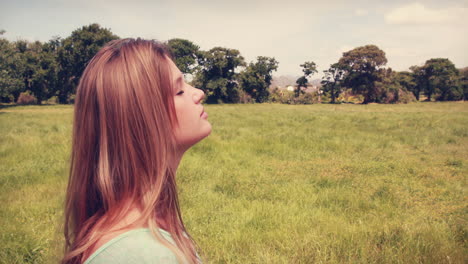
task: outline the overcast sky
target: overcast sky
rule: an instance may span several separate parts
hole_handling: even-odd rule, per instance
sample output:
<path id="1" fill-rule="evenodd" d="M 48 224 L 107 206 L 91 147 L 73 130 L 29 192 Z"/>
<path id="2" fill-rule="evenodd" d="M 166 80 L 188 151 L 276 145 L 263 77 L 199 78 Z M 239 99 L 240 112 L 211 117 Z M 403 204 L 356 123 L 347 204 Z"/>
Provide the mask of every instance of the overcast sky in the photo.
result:
<path id="1" fill-rule="evenodd" d="M 255 60 L 257 56 L 266 56 L 275 57 L 279 62 L 279 68 L 275 75 L 301 75 L 300 64 L 306 61 L 315 61 L 321 72 L 340 58 L 343 52 L 362 45 L 374 44 L 385 51 L 388 61 L 388 66 L 396 70 L 407 70 L 412 65 L 420 65 L 430 58 L 448 58 L 459 68 L 468 66 L 468 29 L 466 19 L 468 15 L 468 0 L 389 1 L 367 0 L 326 0 L 322 1 L 306 0 L 233 0 L 229 1 L 215 0 L 190 1 L 186 0 L 133 0 L 129 1 L 89 0 L 72 1 L 62 0 L 0 0 L 0 29 L 6 30 L 4 36 L 10 40 L 24 39 L 46 41 L 55 36 L 67 37 L 74 30 L 84 25 L 98 23 L 120 37 L 139 37 L 166 40 L 177 37 L 191 40 L 205 50 L 217 46 L 238 49 L 248 62 Z"/>

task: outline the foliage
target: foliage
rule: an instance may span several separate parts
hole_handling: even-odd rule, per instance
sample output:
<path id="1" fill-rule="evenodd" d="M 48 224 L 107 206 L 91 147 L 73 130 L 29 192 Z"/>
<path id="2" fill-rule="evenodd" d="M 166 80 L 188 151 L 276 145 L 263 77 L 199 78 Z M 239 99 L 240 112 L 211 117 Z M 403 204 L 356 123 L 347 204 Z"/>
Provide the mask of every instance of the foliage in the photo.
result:
<path id="1" fill-rule="evenodd" d="M 402 87 L 400 88 L 402 88 L 407 91 L 412 92 L 415 98 L 419 98 L 419 94 L 420 92 L 417 88 L 417 82 L 415 77 L 413 73 L 405 71 L 401 71 L 403 72 L 394 72 L 393 78 L 396 83 Z"/>
<path id="2" fill-rule="evenodd" d="M 171 52 L 175 59 L 175 63 L 181 72 L 185 74 L 193 74 L 196 69 L 197 64 L 197 60 L 200 55 L 200 50 L 199 46 L 188 40 L 184 39 L 176 38 L 168 40 L 167 44 Z"/>
<path id="3" fill-rule="evenodd" d="M 206 95 L 206 103 L 235 103 L 240 100 L 239 87 L 237 79 L 239 74 L 235 71 L 239 67 L 245 66 L 245 61 L 238 50 L 221 47 L 215 47 L 207 51 L 201 52 L 198 62 L 201 68 L 200 70 L 196 72 L 194 80 L 192 82 L 193 85 L 202 89 Z"/>
<path id="4" fill-rule="evenodd" d="M 377 102 L 379 99 L 378 97 L 381 92 L 376 85 L 376 82 L 381 81 L 379 77 L 382 73 L 387 62 L 385 52 L 374 45 L 365 45 L 346 52 L 344 52 L 338 63 L 342 69 L 346 70 L 346 76 L 343 83 L 346 87 L 352 88 L 355 93 L 364 95 L 364 99 L 363 103 Z"/>
<path id="5" fill-rule="evenodd" d="M 460 74 L 459 70 L 456 69 L 454 64 L 449 59 L 443 58 L 434 58 L 427 60 L 423 66 L 412 66 L 411 69 L 415 78 L 416 84 L 415 88 L 417 92 L 423 91 L 430 102 L 433 99 L 440 101 L 450 101 L 463 99 L 464 95 L 463 87 L 461 83 Z M 418 101 L 420 96 L 415 94 Z"/>
<path id="6" fill-rule="evenodd" d="M 459 72 L 456 68 L 454 64 L 448 59 L 444 58 L 434 58 L 427 61 L 424 66 L 425 76 L 428 80 L 428 84 L 426 92 L 429 100 L 434 93 L 436 96 L 436 100 L 441 101 L 450 101 L 463 99 L 463 91 L 458 82 L 459 80 Z"/>
<path id="7" fill-rule="evenodd" d="M 375 88 L 377 98 L 376 102 L 381 103 L 407 103 L 412 102 L 416 100 L 412 92 L 408 91 L 404 85 L 407 85 L 406 81 L 409 81 L 405 77 L 402 81 L 402 76 L 400 72 L 395 72 L 390 68 L 387 69 L 382 69 L 378 72 L 379 76 L 378 79 L 380 80 L 375 82 Z M 403 76 L 407 76 L 404 73 Z"/>
<path id="8" fill-rule="evenodd" d="M 341 103 L 345 103 L 360 104 L 362 103 L 364 99 L 362 95 L 360 94 L 354 94 L 351 88 L 347 88 L 339 95 L 338 100 Z"/>
<path id="9" fill-rule="evenodd" d="M 25 92 L 20 93 L 20 95 L 17 101 L 17 104 L 22 105 L 37 104 L 37 98 L 36 98 L 32 95 L 31 95 L 29 91 Z"/>
<path id="10" fill-rule="evenodd" d="M 343 65 L 340 65 L 339 63 L 335 63 L 329 66 L 331 67 L 328 70 L 324 70 L 324 76 L 321 81 L 322 87 L 323 92 L 325 92 L 325 94 L 329 94 L 331 99 L 330 103 L 335 103 L 340 94 L 342 91 L 342 82 L 345 76 L 345 70 L 343 69 Z"/>
<path id="11" fill-rule="evenodd" d="M 385 91 L 382 97 L 381 102 L 386 104 L 393 103 L 403 103 L 405 104 L 416 101 L 414 94 L 410 92 L 405 89 L 399 88 L 393 88 Z"/>
<path id="12" fill-rule="evenodd" d="M 299 77 L 296 81 L 297 86 L 295 92 L 295 96 L 298 97 L 305 92 L 301 89 L 303 88 L 307 88 L 308 83 L 308 79 L 306 79 L 315 73 L 317 73 L 316 65 L 315 62 L 309 61 L 308 61 L 304 63 L 299 66 L 303 68 L 302 70 L 303 72 L 303 76 Z"/>
<path id="13" fill-rule="evenodd" d="M 465 101 L 468 100 L 468 67 L 466 67 L 459 70 L 460 74 L 460 85 L 463 91 Z"/>
<path id="14" fill-rule="evenodd" d="M 243 90 L 253 98 L 256 102 L 260 103 L 267 102 L 269 99 L 270 94 L 269 89 L 272 79 L 272 72 L 277 70 L 278 66 L 278 62 L 273 58 L 259 56 L 256 63 L 252 62 L 248 65 L 244 71 L 240 73 L 239 78 L 242 90 Z"/>
<path id="15" fill-rule="evenodd" d="M 7 102 L 13 102 L 17 100 L 20 94 L 25 88 L 25 84 L 22 77 L 24 70 L 24 61 L 23 57 L 16 49 L 16 45 L 3 38 L 0 38 L 0 101 Z"/>
<path id="16" fill-rule="evenodd" d="M 24 48 L 18 48 L 23 58 L 25 66 L 25 70 L 22 77 L 23 77 L 25 85 L 25 89 L 31 92 L 37 99 L 37 104 L 40 104 L 54 95 L 59 89 L 57 82 L 58 66 L 56 58 L 57 44 L 59 40 L 52 40 L 44 44 L 36 40 L 34 43 L 23 42 L 16 43 L 18 45 L 24 45 Z"/>
<path id="17" fill-rule="evenodd" d="M 255 98 L 254 98 L 246 92 L 244 90 L 240 89 L 239 92 L 239 99 L 238 103 L 245 104 L 250 103 L 254 103 L 256 102 Z"/>
<path id="18" fill-rule="evenodd" d="M 296 81 L 297 87 L 296 85 L 295 93 L 294 93 L 296 97 L 297 97 L 304 93 L 303 89 L 301 88 L 306 88 L 308 84 L 308 80 L 307 77 L 303 76 L 300 76 Z"/>
<path id="19" fill-rule="evenodd" d="M 272 90 L 272 91 L 270 99 L 270 102 L 274 103 L 289 104 L 309 104 L 318 103 L 318 98 L 317 93 L 302 93 L 298 96 L 296 96 L 296 91 L 281 90 L 277 88 L 276 88 Z"/>
<path id="20" fill-rule="evenodd" d="M 413 76 L 415 82 L 415 86 L 412 91 L 415 96 L 417 101 L 419 101 L 421 93 L 426 91 L 427 89 L 428 84 L 428 80 L 426 76 L 425 70 L 423 66 L 419 66 L 415 65 L 410 67 L 411 72 Z"/>
<path id="21" fill-rule="evenodd" d="M 452 62 L 445 58 L 434 58 L 427 60 L 423 66 L 410 66 L 410 72 L 394 72 L 385 68 L 387 61 L 384 52 L 374 45 L 366 45 L 343 53 L 339 61 L 324 71 L 325 75 L 322 80 L 322 90 L 325 94 L 319 94 L 326 102 L 329 97 L 331 103 L 343 101 L 345 97 L 353 97 L 353 102 L 358 102 L 362 96 L 362 103 L 396 103 L 413 101 L 413 97 L 406 93 L 411 92 L 418 101 L 423 92 L 429 100 L 446 101 L 468 99 L 467 68 L 457 70 Z M 108 29 L 103 28 L 96 23 L 76 29 L 68 38 L 53 37 L 50 41 L 46 42 L 20 40 L 11 42 L 1 36 L 6 32 L 0 29 L 0 102 L 16 102 L 21 92 L 28 91 L 37 98 L 37 103 L 47 102 L 53 96 L 60 103 L 73 103 L 75 90 L 85 66 L 98 50 L 109 41 L 119 38 Z M 184 74 L 190 74 L 192 84 L 204 90 L 207 96 L 205 100 L 209 103 L 265 102 L 279 100 L 278 94 L 272 95 L 269 90 L 273 72 L 277 70 L 279 62 L 274 58 L 259 56 L 256 62 L 246 63 L 238 50 L 218 47 L 202 52 L 199 47 L 189 40 L 174 38 L 166 43 L 174 56 L 175 63 Z M 315 62 L 308 61 L 300 65 L 303 73 L 296 81 L 295 100 L 284 98 L 280 100 L 289 103 L 315 101 L 307 98 L 318 94 L 305 95 L 304 89 L 308 86 L 310 76 L 317 72 Z M 352 95 L 340 95 L 348 88 L 352 88 Z"/>
<path id="22" fill-rule="evenodd" d="M 68 103 L 69 96 L 75 93 L 76 86 L 78 85 L 79 79 L 88 63 L 101 47 L 111 40 L 118 39 L 118 37 L 111 32 L 110 29 L 103 28 L 98 24 L 90 24 L 72 32 L 71 36 L 68 37 L 63 40 L 58 48 L 58 61 L 60 68 L 58 74 L 58 81 L 61 88 L 58 94 L 58 99 L 60 103 Z"/>

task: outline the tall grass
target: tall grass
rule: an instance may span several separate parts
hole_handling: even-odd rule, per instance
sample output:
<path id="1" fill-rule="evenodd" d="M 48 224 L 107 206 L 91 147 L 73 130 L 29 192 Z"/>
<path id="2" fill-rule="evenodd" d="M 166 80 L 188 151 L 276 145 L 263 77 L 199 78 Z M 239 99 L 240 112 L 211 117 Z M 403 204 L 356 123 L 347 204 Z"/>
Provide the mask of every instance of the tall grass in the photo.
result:
<path id="1" fill-rule="evenodd" d="M 185 156 L 177 173 L 183 215 L 190 233 L 196 240 L 206 263 L 468 263 L 467 243 L 468 209 L 467 188 L 468 162 L 468 103 L 416 103 L 407 105 L 311 105 L 303 106 L 266 104 L 254 105 L 215 105 L 206 107 L 213 130 L 212 135 L 194 147 Z M 59 258 L 63 240 L 60 233 L 64 192 L 67 179 L 72 113 L 72 106 L 30 106 L 0 109 L 0 263 L 51 263 Z"/>

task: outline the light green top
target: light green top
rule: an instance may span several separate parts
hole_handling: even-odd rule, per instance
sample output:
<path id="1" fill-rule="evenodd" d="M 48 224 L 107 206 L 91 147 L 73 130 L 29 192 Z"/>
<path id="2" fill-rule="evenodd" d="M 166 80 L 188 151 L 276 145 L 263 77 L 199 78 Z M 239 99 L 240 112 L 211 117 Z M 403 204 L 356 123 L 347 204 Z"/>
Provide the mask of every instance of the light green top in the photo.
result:
<path id="1" fill-rule="evenodd" d="M 178 263 L 176 256 L 171 250 L 159 242 L 152 236 L 151 231 L 147 228 L 141 228 L 128 231 L 118 236 L 106 243 L 93 253 L 83 264 L 102 264 L 106 263 L 121 264 L 139 263 L 146 264 L 157 264 L 161 263 L 174 264 Z M 171 243 L 175 244 L 175 243 L 170 234 L 166 230 L 159 229 L 161 235 Z"/>

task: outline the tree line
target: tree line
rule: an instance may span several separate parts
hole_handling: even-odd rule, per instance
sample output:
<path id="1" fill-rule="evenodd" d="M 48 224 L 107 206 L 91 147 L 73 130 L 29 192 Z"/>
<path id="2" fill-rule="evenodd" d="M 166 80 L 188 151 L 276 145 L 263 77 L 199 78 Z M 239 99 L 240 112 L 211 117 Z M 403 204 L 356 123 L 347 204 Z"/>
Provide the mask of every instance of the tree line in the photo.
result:
<path id="1" fill-rule="evenodd" d="M 362 103 L 391 103 L 406 102 L 423 99 L 444 101 L 468 99 L 468 68 L 458 69 L 448 58 L 434 58 L 427 60 L 423 66 L 411 66 L 409 71 L 394 71 L 386 66 L 387 60 L 384 52 L 375 45 L 366 45 L 343 53 L 342 57 L 325 71 L 319 88 L 313 94 L 304 92 L 309 85 L 309 79 L 318 72 L 315 62 L 307 61 L 300 65 L 303 73 L 296 81 L 295 89 L 291 94 L 278 89 L 270 89 L 273 72 L 277 70 L 279 62 L 274 57 L 258 56 L 255 61 L 247 63 L 238 50 L 224 47 L 215 47 L 207 51 L 201 50 L 199 46 L 186 39 L 175 38 L 165 42 L 173 54 L 176 65 L 190 80 L 191 84 L 205 91 L 207 103 L 237 103 L 258 102 L 309 103 L 313 101 L 314 96 L 321 96 L 331 103 L 336 103 L 341 95 L 348 93 L 362 97 Z M 74 30 L 68 38 L 54 37 L 47 42 L 19 40 L 12 42 L 0 37 L 0 102 L 19 102 L 26 98 L 32 98 L 36 104 L 41 104 L 53 97 L 60 104 L 73 103 L 79 79 L 87 63 L 106 42 L 120 38 L 107 29 L 97 24 L 91 24 Z M 1 36 L 6 31 L 0 31 Z"/>

